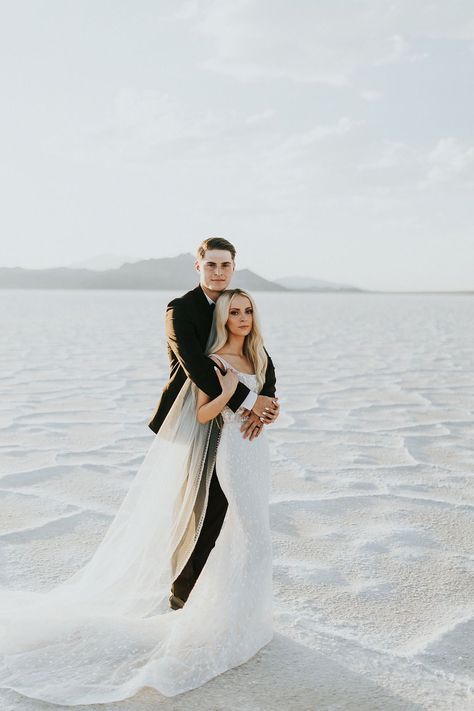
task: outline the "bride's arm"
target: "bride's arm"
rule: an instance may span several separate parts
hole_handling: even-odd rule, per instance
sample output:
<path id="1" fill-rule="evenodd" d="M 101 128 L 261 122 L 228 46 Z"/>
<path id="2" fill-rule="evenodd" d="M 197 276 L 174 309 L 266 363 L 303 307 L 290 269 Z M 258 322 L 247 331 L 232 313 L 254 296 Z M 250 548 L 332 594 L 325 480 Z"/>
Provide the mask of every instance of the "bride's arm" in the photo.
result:
<path id="1" fill-rule="evenodd" d="M 221 385 L 222 393 L 212 400 L 205 392 L 198 388 L 197 391 L 197 418 L 199 423 L 204 424 L 218 415 L 231 398 L 237 387 L 239 380 L 237 376 L 232 370 L 228 369 L 223 376 L 216 366 L 216 373 Z M 217 362 L 215 358 L 209 356 L 213 360 Z"/>
<path id="2" fill-rule="evenodd" d="M 230 398 L 229 394 L 222 393 L 212 400 L 210 398 L 206 393 L 199 389 L 198 388 L 197 401 L 197 418 L 199 423 L 203 424 L 216 417 L 222 410 Z"/>

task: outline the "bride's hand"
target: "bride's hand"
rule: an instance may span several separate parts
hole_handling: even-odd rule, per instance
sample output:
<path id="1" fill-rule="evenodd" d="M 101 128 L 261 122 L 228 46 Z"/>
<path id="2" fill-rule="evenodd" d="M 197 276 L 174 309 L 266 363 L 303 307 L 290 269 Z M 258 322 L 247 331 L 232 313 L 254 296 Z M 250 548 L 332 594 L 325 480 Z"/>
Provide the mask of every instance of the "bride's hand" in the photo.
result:
<path id="1" fill-rule="evenodd" d="M 244 420 L 239 430 L 244 433 L 243 438 L 245 439 L 249 438 L 250 441 L 259 436 L 263 432 L 264 426 L 259 417 L 252 411 L 245 410 L 243 414 Z M 249 413 L 248 416 L 245 416 L 245 412 Z"/>
<path id="2" fill-rule="evenodd" d="M 224 375 L 223 375 L 218 367 L 214 365 L 216 372 L 217 376 L 219 380 L 223 393 L 230 398 L 234 393 L 239 382 L 237 374 L 233 371 L 227 368 Z"/>

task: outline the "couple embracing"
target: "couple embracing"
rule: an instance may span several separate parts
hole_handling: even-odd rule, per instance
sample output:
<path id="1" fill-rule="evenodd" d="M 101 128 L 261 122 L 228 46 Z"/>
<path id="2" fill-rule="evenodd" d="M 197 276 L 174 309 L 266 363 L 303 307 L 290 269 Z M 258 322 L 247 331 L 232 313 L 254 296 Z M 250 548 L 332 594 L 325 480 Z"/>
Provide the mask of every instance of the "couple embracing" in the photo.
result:
<path id="1" fill-rule="evenodd" d="M 235 267 L 235 247 L 225 239 L 211 237 L 199 246 L 195 268 L 200 274 L 199 286 L 167 304 L 166 325 L 170 375 L 149 425 L 155 437 L 116 514 L 90 560 L 66 581 L 45 592 L 0 590 L 0 688 L 11 688 L 25 695 L 58 704 L 77 705 L 109 702 L 129 698 L 146 685 L 169 697 L 192 689 L 251 658 L 272 639 L 272 548 L 269 523 L 270 459 L 265 426 L 274 423 L 279 413 L 274 365 L 264 346 L 256 305 L 251 295 L 240 289 L 228 289 Z"/>
<path id="2" fill-rule="evenodd" d="M 164 389 L 156 411 L 149 424 L 152 431 L 157 432 L 187 377 L 199 388 L 198 405 L 203 405 L 210 400 L 215 401 L 199 414 L 200 422 L 215 418 L 208 461 L 213 459 L 207 510 L 196 546 L 183 571 L 173 584 L 170 599 L 170 607 L 182 607 L 199 575 L 220 531 L 229 504 L 221 486 L 215 465 L 216 441 L 219 424 L 217 417 L 224 408 L 223 417 L 236 423 L 243 420 L 240 430 L 242 437 L 251 441 L 263 433 L 264 424 L 273 422 L 278 414 L 278 404 L 275 395 L 275 372 L 273 364 L 263 344 L 259 320 L 252 297 L 240 289 L 228 289 L 235 269 L 235 247 L 225 239 L 211 238 L 203 242 L 198 249 L 195 267 L 200 275 L 200 283 L 196 288 L 169 303 L 166 314 L 166 330 L 170 368 L 170 378 Z M 242 454 L 251 459 L 259 446 L 248 447 L 248 442 L 227 442 L 231 432 L 238 438 L 238 427 L 224 429 L 224 441 L 220 443 L 220 456 L 227 447 L 234 447 L 236 460 Z M 216 361 L 217 367 L 212 365 L 211 358 Z M 267 446 L 262 441 L 260 448 Z"/>

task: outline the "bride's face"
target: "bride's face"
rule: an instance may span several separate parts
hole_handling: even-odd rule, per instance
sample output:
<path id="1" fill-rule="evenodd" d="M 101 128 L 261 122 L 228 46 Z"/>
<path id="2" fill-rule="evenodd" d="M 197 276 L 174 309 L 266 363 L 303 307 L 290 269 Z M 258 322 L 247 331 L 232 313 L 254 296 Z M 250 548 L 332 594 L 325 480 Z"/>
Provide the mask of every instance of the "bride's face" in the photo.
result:
<path id="1" fill-rule="evenodd" d="M 251 332 L 253 324 L 253 310 L 252 305 L 248 297 L 238 294 L 231 299 L 226 327 L 229 333 L 236 335 L 245 336 Z"/>

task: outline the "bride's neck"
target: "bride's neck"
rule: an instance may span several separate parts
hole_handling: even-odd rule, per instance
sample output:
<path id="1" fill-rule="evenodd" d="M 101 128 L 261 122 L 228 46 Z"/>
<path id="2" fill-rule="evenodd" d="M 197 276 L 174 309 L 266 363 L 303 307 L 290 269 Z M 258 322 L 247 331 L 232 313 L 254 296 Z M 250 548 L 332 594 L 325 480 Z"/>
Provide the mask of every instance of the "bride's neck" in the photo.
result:
<path id="1" fill-rule="evenodd" d="M 233 355 L 239 357 L 245 357 L 244 350 L 245 337 L 234 336 L 229 338 L 223 347 L 222 351 L 229 355 Z"/>

